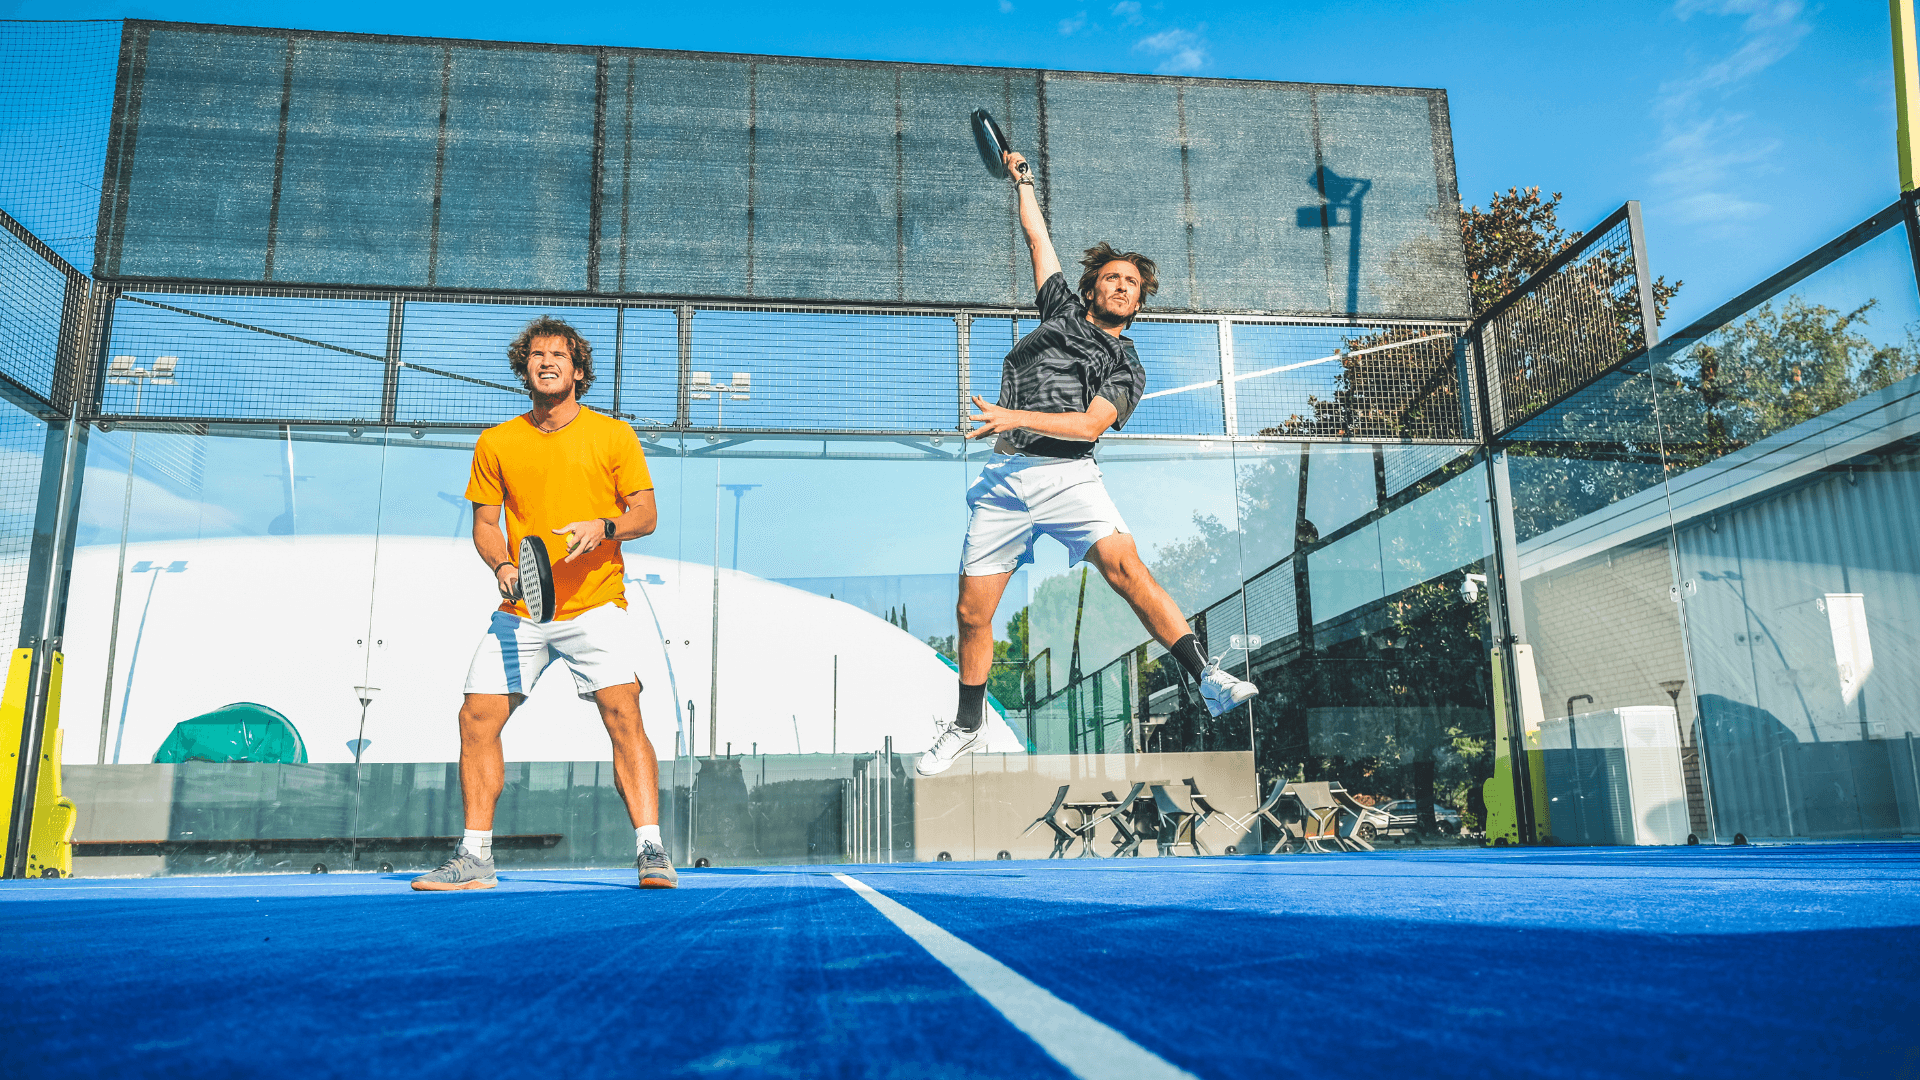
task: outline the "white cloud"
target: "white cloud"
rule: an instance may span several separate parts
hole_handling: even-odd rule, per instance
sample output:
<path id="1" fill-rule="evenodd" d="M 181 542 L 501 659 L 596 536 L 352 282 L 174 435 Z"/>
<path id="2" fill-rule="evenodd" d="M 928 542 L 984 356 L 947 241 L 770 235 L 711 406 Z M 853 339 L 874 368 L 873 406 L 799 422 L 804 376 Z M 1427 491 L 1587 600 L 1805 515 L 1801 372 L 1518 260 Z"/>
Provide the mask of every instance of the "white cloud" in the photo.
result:
<path id="1" fill-rule="evenodd" d="M 1138 0 L 1121 0 L 1112 7 L 1112 14 L 1121 19 L 1126 26 L 1138 25 L 1142 20 L 1142 7 Z"/>
<path id="2" fill-rule="evenodd" d="M 1781 145 L 1778 140 L 1755 131 L 1751 115 L 1728 108 L 1747 81 L 1791 54 L 1813 27 L 1804 19 L 1804 0 L 1677 0 L 1672 11 L 1683 22 L 1697 15 L 1742 18 L 1732 50 L 1697 65 L 1689 74 L 1662 85 L 1652 110 L 1661 127 L 1654 180 L 1682 220 L 1708 226 L 1726 226 L 1764 214 L 1771 207 L 1741 196 L 1742 178 L 1765 166 Z"/>
<path id="3" fill-rule="evenodd" d="M 1166 58 L 1155 70 L 1161 74 L 1186 74 L 1202 70 L 1210 61 L 1202 26 L 1196 31 L 1174 28 L 1151 35 L 1135 43 L 1134 50 Z"/>
<path id="4" fill-rule="evenodd" d="M 1064 36 L 1070 36 L 1085 26 L 1087 21 L 1086 11 L 1082 11 L 1070 19 L 1061 19 L 1058 25 L 1060 33 Z"/>

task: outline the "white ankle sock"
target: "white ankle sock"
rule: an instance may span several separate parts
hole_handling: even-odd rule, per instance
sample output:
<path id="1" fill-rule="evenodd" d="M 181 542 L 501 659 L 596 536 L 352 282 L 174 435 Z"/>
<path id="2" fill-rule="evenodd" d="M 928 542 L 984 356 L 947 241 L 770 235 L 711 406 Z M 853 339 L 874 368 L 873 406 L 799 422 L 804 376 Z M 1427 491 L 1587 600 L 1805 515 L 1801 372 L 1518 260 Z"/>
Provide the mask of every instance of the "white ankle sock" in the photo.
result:
<path id="1" fill-rule="evenodd" d="M 640 826 L 635 829 L 637 850 L 643 849 L 645 844 L 650 841 L 657 846 L 664 849 L 659 826 L 655 825 Z"/>
<path id="2" fill-rule="evenodd" d="M 493 830 L 478 830 L 466 829 L 461 845 L 462 850 L 482 860 L 492 859 L 492 852 Z"/>

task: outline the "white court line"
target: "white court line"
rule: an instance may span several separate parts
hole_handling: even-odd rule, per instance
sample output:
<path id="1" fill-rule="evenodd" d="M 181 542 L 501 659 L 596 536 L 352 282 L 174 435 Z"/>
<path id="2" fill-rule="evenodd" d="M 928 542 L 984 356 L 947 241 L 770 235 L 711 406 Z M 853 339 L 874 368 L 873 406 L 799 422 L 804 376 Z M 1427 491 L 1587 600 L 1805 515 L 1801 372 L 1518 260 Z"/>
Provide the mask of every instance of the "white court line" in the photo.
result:
<path id="1" fill-rule="evenodd" d="M 1088 1015 L 896 901 L 843 873 L 833 874 L 956 975 L 1079 1080 L 1198 1080 L 1190 1073 L 1175 1066 L 1130 1040 L 1122 1033 Z"/>

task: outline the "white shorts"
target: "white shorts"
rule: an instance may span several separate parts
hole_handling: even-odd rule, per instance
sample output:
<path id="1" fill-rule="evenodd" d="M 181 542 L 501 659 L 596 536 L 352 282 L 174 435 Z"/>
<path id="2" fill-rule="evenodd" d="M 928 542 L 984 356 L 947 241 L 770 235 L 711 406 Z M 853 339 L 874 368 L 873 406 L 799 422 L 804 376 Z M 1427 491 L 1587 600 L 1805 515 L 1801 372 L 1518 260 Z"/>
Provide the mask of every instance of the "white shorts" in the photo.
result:
<path id="1" fill-rule="evenodd" d="M 637 653 L 626 611 L 611 602 L 567 620 L 541 624 L 505 611 L 493 611 L 488 630 L 475 651 L 465 688 L 467 694 L 529 694 L 540 675 L 556 660 L 564 661 L 571 672 L 579 698 L 592 700 L 596 691 L 628 683 L 639 683 L 635 667 Z"/>
<path id="2" fill-rule="evenodd" d="M 961 560 L 962 576 L 985 576 L 1009 572 L 1032 560 L 1033 544 L 1039 535 L 1050 535 L 1067 547 L 1071 563 L 1079 563 L 1093 545 L 1110 534 L 1129 532 L 1104 486 L 1098 466 L 1090 456 L 1072 459 L 994 454 L 967 495 L 970 514 Z"/>

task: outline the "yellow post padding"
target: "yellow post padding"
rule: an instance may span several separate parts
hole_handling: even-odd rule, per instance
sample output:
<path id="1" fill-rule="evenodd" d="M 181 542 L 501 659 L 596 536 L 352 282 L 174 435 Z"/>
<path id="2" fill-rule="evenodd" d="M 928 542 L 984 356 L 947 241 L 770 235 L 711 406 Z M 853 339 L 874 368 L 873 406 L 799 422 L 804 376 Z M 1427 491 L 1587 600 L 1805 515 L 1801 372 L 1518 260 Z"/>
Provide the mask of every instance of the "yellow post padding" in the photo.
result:
<path id="1" fill-rule="evenodd" d="M 1487 812 L 1485 837 L 1487 845 L 1516 845 L 1520 842 L 1511 751 L 1508 699 L 1504 659 L 1500 649 L 1491 651 L 1491 681 L 1494 712 L 1494 772 L 1483 784 L 1483 797 Z"/>
<path id="2" fill-rule="evenodd" d="M 1890 0 L 1890 17 L 1892 36 L 1895 88 L 1897 152 L 1902 192 L 1914 191 L 1920 176 L 1920 159 L 1916 159 L 1916 149 L 1910 111 L 1920 104 L 1920 61 L 1916 57 L 1916 40 L 1913 0 Z"/>
<path id="3" fill-rule="evenodd" d="M 58 723 L 64 657 L 56 652 L 51 657 L 45 727 L 42 741 L 33 820 L 27 858 L 26 877 L 70 876 L 72 872 L 72 838 L 76 816 L 75 803 L 61 795 L 60 770 L 62 735 Z M 10 821 L 15 788 L 18 777 L 21 734 L 23 730 L 33 654 L 33 649 L 14 650 L 3 692 L 0 696 L 0 758 L 9 766 L 0 772 L 4 785 L 0 792 L 0 822 Z"/>
<path id="4" fill-rule="evenodd" d="M 1487 808 L 1486 843 L 1492 846 L 1502 841 L 1509 845 L 1518 845 L 1521 839 L 1517 810 L 1510 718 L 1514 713 L 1509 704 L 1504 657 L 1497 648 L 1491 654 L 1494 718 L 1494 746 L 1495 758 L 1493 775 L 1483 784 L 1483 798 Z M 1545 784 L 1543 754 L 1540 748 L 1537 727 L 1530 725 L 1524 736 L 1531 793 L 1534 805 L 1536 841 L 1550 834 L 1549 809 Z M 1525 676 L 1530 665 L 1530 656 L 1522 656 L 1521 675 Z M 1523 717 L 1539 708 L 1536 704 L 1531 710 L 1524 706 L 1519 710 Z"/>

